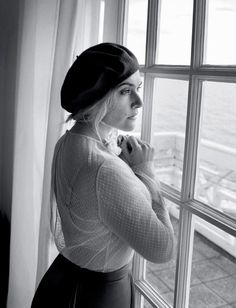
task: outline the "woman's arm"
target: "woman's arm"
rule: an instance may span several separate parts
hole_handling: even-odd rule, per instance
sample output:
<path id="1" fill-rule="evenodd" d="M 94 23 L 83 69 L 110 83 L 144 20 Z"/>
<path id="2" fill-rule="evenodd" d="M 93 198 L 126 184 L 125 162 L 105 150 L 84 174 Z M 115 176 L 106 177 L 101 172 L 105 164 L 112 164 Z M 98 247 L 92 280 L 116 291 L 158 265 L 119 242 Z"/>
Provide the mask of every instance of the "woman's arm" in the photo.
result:
<path id="1" fill-rule="evenodd" d="M 172 257 L 174 245 L 174 238 L 173 229 L 170 221 L 168 212 L 160 195 L 158 186 L 155 186 L 155 181 L 151 180 L 151 184 L 146 182 L 150 180 L 143 172 L 140 168 L 136 168 L 142 175 L 136 176 L 132 170 L 123 162 L 118 164 L 105 163 L 100 169 L 97 178 L 97 195 L 99 206 L 99 210 L 100 218 L 108 228 L 118 236 L 124 240 L 137 252 L 150 261 L 156 263 L 166 262 Z"/>

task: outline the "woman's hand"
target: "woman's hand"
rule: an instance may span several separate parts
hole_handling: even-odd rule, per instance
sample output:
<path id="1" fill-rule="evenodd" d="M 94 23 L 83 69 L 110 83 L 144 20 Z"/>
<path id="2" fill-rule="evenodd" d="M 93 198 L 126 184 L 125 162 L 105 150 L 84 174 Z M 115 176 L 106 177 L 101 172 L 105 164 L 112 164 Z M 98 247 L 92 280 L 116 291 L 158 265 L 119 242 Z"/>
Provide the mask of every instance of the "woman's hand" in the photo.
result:
<path id="1" fill-rule="evenodd" d="M 120 157 L 122 159 L 128 164 L 132 167 L 132 166 L 139 165 L 149 162 L 153 165 L 154 155 L 154 148 L 147 143 L 133 136 L 119 136 L 118 139 L 118 145 L 122 150 Z"/>

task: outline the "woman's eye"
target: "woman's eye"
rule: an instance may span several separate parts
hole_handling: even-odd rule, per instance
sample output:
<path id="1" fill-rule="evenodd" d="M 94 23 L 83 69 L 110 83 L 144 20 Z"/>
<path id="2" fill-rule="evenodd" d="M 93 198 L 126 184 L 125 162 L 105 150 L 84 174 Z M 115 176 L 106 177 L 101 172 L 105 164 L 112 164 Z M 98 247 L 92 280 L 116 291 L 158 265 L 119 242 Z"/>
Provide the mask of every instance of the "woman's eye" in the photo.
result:
<path id="1" fill-rule="evenodd" d="M 122 95 L 130 94 L 131 93 L 131 89 L 127 88 L 122 89 L 120 92 Z"/>

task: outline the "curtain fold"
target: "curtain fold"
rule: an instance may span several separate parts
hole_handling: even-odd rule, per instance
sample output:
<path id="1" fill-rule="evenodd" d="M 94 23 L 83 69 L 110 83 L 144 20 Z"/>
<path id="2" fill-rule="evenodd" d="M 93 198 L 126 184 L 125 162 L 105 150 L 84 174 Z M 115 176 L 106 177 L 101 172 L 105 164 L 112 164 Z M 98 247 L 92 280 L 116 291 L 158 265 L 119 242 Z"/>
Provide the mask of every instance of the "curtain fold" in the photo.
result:
<path id="1" fill-rule="evenodd" d="M 35 273 L 37 253 L 37 236 L 36 232 L 37 220 L 37 206 L 34 201 L 33 183 L 35 162 L 32 154 L 34 150 L 34 136 L 33 119 L 34 107 L 32 103 L 34 99 L 34 89 L 33 91 L 35 68 L 35 48 L 31 48 L 35 45 L 35 40 L 36 22 L 35 24 L 37 10 L 34 2 L 25 1 L 22 11 L 21 26 L 19 30 L 20 34 L 19 39 L 20 44 L 19 49 L 17 73 L 16 116 L 14 152 L 13 177 L 13 192 L 12 203 L 11 226 L 10 263 L 8 302 L 8 307 L 29 307 L 29 301 L 28 296 L 32 294 L 32 284 L 34 284 L 36 272 Z M 24 290 L 21 288 L 24 284 Z"/>
<path id="2" fill-rule="evenodd" d="M 66 73 L 74 60 L 76 59 L 76 55 L 80 54 L 83 50 L 94 44 L 98 43 L 99 23 L 100 25 L 99 14 L 101 0 L 70 0 L 69 2 L 61 1 L 55 50 L 51 89 L 50 105 L 49 110 L 45 160 L 44 170 L 43 191 L 43 196 L 42 200 L 39 239 L 38 261 L 37 272 L 36 287 L 57 254 L 58 253 L 51 237 L 50 228 L 50 188 L 51 176 L 50 176 L 53 153 L 55 144 L 58 138 L 70 126 L 65 123 L 65 114 L 61 112 L 60 101 L 60 89 Z"/>
<path id="3" fill-rule="evenodd" d="M 43 193 L 41 209 L 39 240 L 37 275 L 36 287 L 52 261 L 57 251 L 50 240 L 50 200 L 51 164 L 56 141 L 63 131 L 63 125 L 65 118 L 60 105 L 60 89 L 66 73 L 73 60 L 75 45 L 75 41 L 77 32 L 78 20 L 77 16 L 78 12 L 78 1 L 70 0 L 70 6 L 68 2 L 62 1 L 60 5 L 57 34 L 54 58 L 49 111 L 47 131 L 46 146 L 43 183 Z"/>
<path id="4" fill-rule="evenodd" d="M 46 268 L 46 262 L 44 257 L 47 253 L 45 246 L 49 239 L 47 220 L 48 188 L 47 188 L 50 169 L 50 162 L 54 145 L 60 134 L 64 117 L 60 104 L 60 88 L 65 73 L 71 62 L 71 56 L 74 52 L 73 47 L 73 36 L 76 31 L 77 0 L 64 1 L 54 0 L 23 0 L 21 21 L 19 30 L 18 61 L 17 74 L 16 117 L 14 152 L 13 181 L 13 190 L 11 226 L 10 264 L 8 302 L 7 308 L 29 308 L 35 291 L 36 282 L 42 275 Z"/>
<path id="5" fill-rule="evenodd" d="M 77 55 L 86 48 L 98 42 L 99 25 L 100 21 L 98 17 L 101 0 L 19 0 L 21 4 L 20 24 L 18 42 L 16 99 L 13 178 L 10 256 L 9 286 L 7 308 L 29 308 L 36 288 L 39 282 L 57 253 L 50 238 L 50 176 L 52 159 L 55 143 L 66 128 L 64 124 L 65 115 L 60 106 L 60 91 L 66 72 Z"/>

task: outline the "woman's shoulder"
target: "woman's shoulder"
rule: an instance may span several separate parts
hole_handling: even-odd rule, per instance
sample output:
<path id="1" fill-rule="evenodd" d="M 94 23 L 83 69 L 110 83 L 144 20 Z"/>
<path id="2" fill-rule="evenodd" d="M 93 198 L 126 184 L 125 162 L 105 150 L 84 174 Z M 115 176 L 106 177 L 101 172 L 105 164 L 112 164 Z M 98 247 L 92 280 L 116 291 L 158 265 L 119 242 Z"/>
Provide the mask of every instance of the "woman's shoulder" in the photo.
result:
<path id="1" fill-rule="evenodd" d="M 112 178 L 121 180 L 122 181 L 126 182 L 128 179 L 136 177 L 133 171 L 128 164 L 121 159 L 121 158 L 113 156 L 114 157 L 110 156 L 105 159 L 104 160 L 100 166 L 99 170 L 98 171 L 98 177 L 110 179 Z"/>
<path id="2" fill-rule="evenodd" d="M 74 133 L 70 131 L 67 130 L 63 136 L 58 140 L 57 147 L 62 143 L 64 143 L 64 152 L 68 153 L 70 155 L 79 158 L 80 160 L 84 154 L 87 158 L 89 156 L 90 152 L 92 152 L 96 149 L 96 145 L 97 141 L 95 139 L 85 135 Z"/>
<path id="3" fill-rule="evenodd" d="M 123 174 L 128 175 L 134 174 L 131 168 L 121 159 L 115 154 L 104 146 L 102 142 L 93 138 L 83 135 L 76 134 L 69 131 L 67 131 L 58 141 L 55 148 L 55 151 L 59 151 L 61 156 L 63 160 L 66 164 L 73 165 L 75 169 L 81 169 L 86 170 L 86 172 L 92 171 L 96 173 L 101 167 L 101 171 L 107 173 Z"/>
<path id="4" fill-rule="evenodd" d="M 77 161 L 77 164 L 81 165 L 81 163 L 88 168 L 98 168 L 102 165 L 107 166 L 113 166 L 119 165 L 120 158 L 109 150 L 101 141 L 89 136 L 81 134 L 71 133 L 70 131 L 66 131 L 65 138 L 64 149 L 66 156 L 71 157 L 71 159 Z"/>

